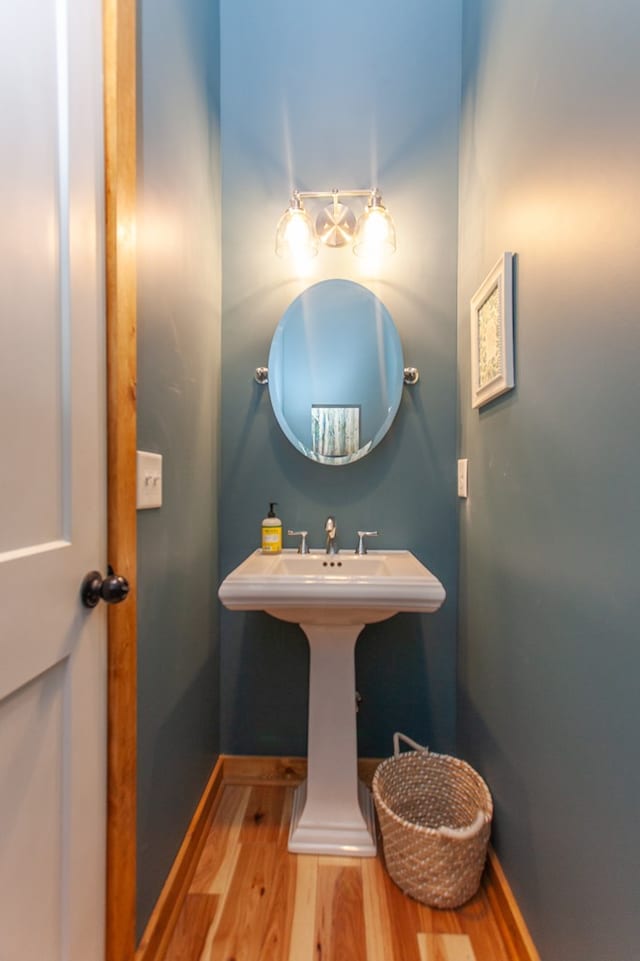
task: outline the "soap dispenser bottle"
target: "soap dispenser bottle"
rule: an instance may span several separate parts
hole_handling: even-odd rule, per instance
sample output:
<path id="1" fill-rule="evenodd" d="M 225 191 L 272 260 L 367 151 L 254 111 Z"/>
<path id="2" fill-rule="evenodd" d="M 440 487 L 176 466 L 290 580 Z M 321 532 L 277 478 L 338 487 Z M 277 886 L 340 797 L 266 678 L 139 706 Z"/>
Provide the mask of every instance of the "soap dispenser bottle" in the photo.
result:
<path id="1" fill-rule="evenodd" d="M 267 517 L 263 519 L 262 524 L 261 548 L 263 553 L 280 553 L 282 549 L 282 522 L 275 514 L 274 507 L 277 506 L 277 502 L 270 502 L 269 511 Z"/>

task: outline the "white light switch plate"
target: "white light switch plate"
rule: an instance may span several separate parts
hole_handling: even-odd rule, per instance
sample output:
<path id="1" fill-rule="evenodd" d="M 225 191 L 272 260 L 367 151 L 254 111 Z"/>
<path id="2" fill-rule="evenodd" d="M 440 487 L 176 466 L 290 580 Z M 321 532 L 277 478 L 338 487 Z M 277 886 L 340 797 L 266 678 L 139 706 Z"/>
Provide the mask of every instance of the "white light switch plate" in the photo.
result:
<path id="1" fill-rule="evenodd" d="M 162 507 L 162 455 L 143 451 L 137 451 L 137 510 Z"/>
<path id="2" fill-rule="evenodd" d="M 457 474 L 457 484 L 458 496 L 461 498 L 468 498 L 468 459 L 458 459 L 457 465 L 458 469 Z"/>

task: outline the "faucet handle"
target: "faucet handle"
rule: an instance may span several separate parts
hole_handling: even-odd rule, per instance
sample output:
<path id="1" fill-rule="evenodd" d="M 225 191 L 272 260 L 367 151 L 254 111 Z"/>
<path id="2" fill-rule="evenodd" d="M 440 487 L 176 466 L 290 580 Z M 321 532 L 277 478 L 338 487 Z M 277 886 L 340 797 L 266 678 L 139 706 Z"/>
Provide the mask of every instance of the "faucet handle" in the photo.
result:
<path id="1" fill-rule="evenodd" d="M 357 549 L 356 547 L 355 553 L 359 555 L 365 555 L 367 552 L 364 542 L 364 537 L 371 537 L 378 536 L 378 531 L 362 531 L 358 530 L 357 533 L 359 539 Z"/>
<path id="2" fill-rule="evenodd" d="M 307 540 L 308 531 L 298 531 L 288 530 L 287 532 L 288 536 L 298 536 L 301 538 L 300 542 L 298 546 L 298 554 L 307 554 L 310 552 Z"/>

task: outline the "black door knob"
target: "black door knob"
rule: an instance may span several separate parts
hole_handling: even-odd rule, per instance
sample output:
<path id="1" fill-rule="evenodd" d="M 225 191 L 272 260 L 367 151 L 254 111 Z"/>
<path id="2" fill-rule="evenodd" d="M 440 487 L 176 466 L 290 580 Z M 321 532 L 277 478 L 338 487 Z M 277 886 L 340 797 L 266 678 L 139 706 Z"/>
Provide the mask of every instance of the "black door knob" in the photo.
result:
<path id="1" fill-rule="evenodd" d="M 128 581 L 123 577 L 115 574 L 109 565 L 107 577 L 103 579 L 99 571 L 90 571 L 82 581 L 81 590 L 81 597 L 83 605 L 89 608 L 94 608 L 101 599 L 110 604 L 119 603 L 126 599 L 130 589 Z"/>

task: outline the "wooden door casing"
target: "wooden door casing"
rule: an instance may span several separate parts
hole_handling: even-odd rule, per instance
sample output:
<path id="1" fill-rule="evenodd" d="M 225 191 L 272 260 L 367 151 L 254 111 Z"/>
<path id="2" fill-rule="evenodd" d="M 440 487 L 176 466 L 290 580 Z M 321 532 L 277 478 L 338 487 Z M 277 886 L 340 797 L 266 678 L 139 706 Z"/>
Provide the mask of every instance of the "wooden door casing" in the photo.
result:
<path id="1" fill-rule="evenodd" d="M 111 565 L 129 580 L 131 591 L 127 602 L 109 611 L 108 706 L 108 768 L 106 961 L 131 961 L 136 947 L 136 511 L 135 499 L 136 453 L 136 18 L 136 4 L 128 0 L 103 0 L 103 46 L 104 54 L 107 336 L 108 475 L 108 552 Z"/>

